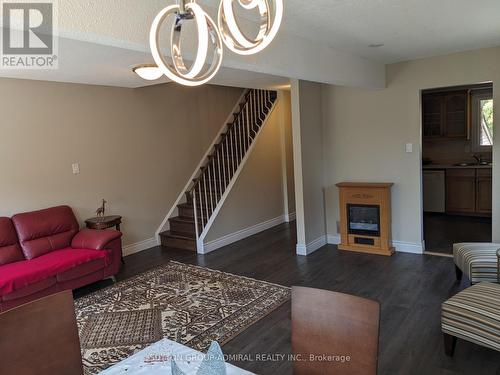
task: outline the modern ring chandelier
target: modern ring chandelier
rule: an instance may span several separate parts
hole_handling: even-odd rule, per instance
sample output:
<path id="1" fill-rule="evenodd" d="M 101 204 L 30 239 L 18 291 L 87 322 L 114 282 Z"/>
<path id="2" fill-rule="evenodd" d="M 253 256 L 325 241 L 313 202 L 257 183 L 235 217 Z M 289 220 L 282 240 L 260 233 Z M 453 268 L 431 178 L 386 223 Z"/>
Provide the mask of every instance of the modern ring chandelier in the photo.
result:
<path id="1" fill-rule="evenodd" d="M 242 55 L 250 55 L 258 53 L 267 47 L 273 41 L 279 30 L 283 16 L 283 0 L 221 0 L 218 11 L 218 20 L 217 25 L 195 0 L 178 0 L 178 4 L 168 6 L 159 12 L 153 21 L 150 33 L 150 46 L 153 58 L 160 72 L 171 80 L 186 86 L 197 86 L 205 84 L 213 78 L 221 67 L 223 56 L 223 43 L 233 52 Z M 184 24 L 192 20 L 196 22 L 198 37 L 198 50 L 190 68 L 186 67 L 181 51 L 181 32 Z M 247 37 L 241 30 L 237 22 L 234 7 L 236 3 L 247 11 L 255 10 L 259 11 L 260 23 L 257 37 L 253 39 Z M 167 58 L 161 53 L 160 38 L 161 25 L 171 16 L 176 16 L 171 32 L 171 58 Z M 213 47 L 213 55 L 210 65 L 206 65 L 210 42 Z M 273 9 L 269 6 L 271 1 L 275 3 Z"/>

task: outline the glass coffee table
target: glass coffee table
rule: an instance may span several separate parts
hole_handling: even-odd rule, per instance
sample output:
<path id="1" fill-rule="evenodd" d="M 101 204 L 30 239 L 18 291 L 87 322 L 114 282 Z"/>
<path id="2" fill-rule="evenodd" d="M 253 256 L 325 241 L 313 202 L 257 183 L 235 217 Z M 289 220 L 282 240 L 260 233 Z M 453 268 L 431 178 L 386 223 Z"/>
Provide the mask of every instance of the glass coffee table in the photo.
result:
<path id="1" fill-rule="evenodd" d="M 168 339 L 163 339 L 126 359 L 116 364 L 101 372 L 100 375 L 167 375 L 171 374 L 171 360 L 175 359 L 177 364 L 184 373 L 190 375 L 195 375 L 204 357 L 204 354 Z M 239 368 L 226 362 L 226 375 L 254 375 L 253 373 Z"/>

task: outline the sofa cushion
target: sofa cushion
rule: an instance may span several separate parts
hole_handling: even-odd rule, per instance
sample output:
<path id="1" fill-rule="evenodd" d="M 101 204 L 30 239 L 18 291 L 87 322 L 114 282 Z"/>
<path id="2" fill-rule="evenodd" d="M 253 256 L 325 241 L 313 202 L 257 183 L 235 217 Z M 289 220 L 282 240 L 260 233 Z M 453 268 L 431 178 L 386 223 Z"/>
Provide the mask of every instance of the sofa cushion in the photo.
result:
<path id="1" fill-rule="evenodd" d="M 69 247 L 73 238 L 80 228 L 70 207 L 66 206 L 59 206 L 48 209 L 20 214 L 13 216 L 12 220 L 16 229 L 24 256 L 28 259 L 33 259 L 52 251 Z"/>
<path id="2" fill-rule="evenodd" d="M 24 260 L 24 257 L 20 247 L 16 232 L 13 224 L 10 218 L 0 217 L 0 266 L 6 264 Z"/>
<path id="3" fill-rule="evenodd" d="M 62 272 L 57 273 L 57 282 L 65 282 L 71 280 L 77 279 L 103 269 L 105 266 L 105 261 L 102 257 L 94 260 L 81 264 Z"/>
<path id="4" fill-rule="evenodd" d="M 442 304 L 442 331 L 448 334 L 495 350 L 500 351 L 500 285 L 496 284 L 483 282 L 472 286 L 460 292 Z"/>
<path id="5" fill-rule="evenodd" d="M 497 250 L 500 249 L 500 243 L 457 243 L 453 245 L 453 251 L 454 261 L 457 266 L 469 279 L 473 284 L 481 282 L 497 282 L 497 273 L 498 259 L 496 255 Z"/>
<path id="6" fill-rule="evenodd" d="M 104 269 L 108 255 L 106 251 L 82 249 L 72 249 L 68 248 L 51 252 L 32 260 L 21 262 L 11 263 L 0 267 L 0 296 L 8 294 L 41 281 L 47 278 L 53 277 L 64 272 L 77 267 L 85 263 L 100 259 Z"/>

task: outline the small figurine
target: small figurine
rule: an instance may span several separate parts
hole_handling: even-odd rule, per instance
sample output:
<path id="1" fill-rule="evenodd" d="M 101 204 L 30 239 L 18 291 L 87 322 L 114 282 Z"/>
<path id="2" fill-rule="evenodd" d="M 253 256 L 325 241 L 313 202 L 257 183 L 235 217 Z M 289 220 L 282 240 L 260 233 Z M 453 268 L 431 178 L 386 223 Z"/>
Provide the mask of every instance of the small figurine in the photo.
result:
<path id="1" fill-rule="evenodd" d="M 98 218 L 103 218 L 105 214 L 106 207 L 105 206 L 107 202 L 107 201 L 103 199 L 102 202 L 102 206 L 98 208 L 95 212 Z"/>

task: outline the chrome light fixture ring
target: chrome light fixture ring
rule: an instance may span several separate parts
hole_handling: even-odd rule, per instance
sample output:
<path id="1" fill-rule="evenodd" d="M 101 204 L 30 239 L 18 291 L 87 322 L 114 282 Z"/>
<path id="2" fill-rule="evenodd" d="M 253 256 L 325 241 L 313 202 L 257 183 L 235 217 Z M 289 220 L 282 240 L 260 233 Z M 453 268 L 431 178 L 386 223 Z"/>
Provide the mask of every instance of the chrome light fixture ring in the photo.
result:
<path id="1" fill-rule="evenodd" d="M 249 10 L 257 8 L 260 16 L 259 32 L 257 36 L 254 40 L 249 39 L 245 34 L 241 32 L 237 24 L 234 9 L 234 2 L 232 0 L 228 1 L 221 1 L 218 14 L 218 24 L 225 43 L 231 50 L 242 49 L 246 48 L 247 49 L 255 48 L 263 38 L 265 34 L 269 31 L 270 25 L 269 8 L 269 4 L 267 0 L 237 0 L 238 4 L 243 8 Z"/>
<path id="2" fill-rule="evenodd" d="M 236 0 L 240 6 L 248 10 L 257 8 L 259 12 L 261 20 L 259 27 L 259 33 L 255 39 L 251 40 L 242 33 L 236 21 L 233 6 L 235 0 L 221 0 L 218 15 L 218 25 L 225 45 L 232 51 L 241 55 L 251 55 L 260 52 L 272 42 L 276 35 L 280 27 L 283 16 L 283 0 L 274 0 L 274 19 L 271 24 L 271 11 L 268 0 Z"/>
<path id="3" fill-rule="evenodd" d="M 150 35 L 150 45 L 153 58 L 161 71 L 171 80 L 184 85 L 191 86 L 197 86 L 205 84 L 213 78 L 220 68 L 223 56 L 222 39 L 217 29 L 217 26 L 207 13 L 197 4 L 193 2 L 189 2 L 184 5 L 187 13 L 182 12 L 181 5 L 172 5 L 165 8 L 156 16 L 152 24 Z M 182 28 L 182 24 L 188 19 L 195 19 L 198 29 L 198 49 L 195 60 L 190 69 L 187 69 L 181 54 L 180 45 L 180 36 Z M 171 42 L 172 64 L 162 55 L 160 48 L 160 30 L 162 25 L 167 18 L 172 15 L 176 15 L 176 20 L 173 26 L 171 36 Z M 207 58 L 209 38 L 214 47 L 213 59 L 209 68 L 202 73 Z"/>

